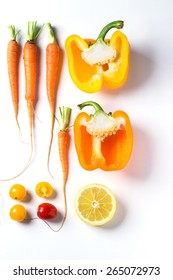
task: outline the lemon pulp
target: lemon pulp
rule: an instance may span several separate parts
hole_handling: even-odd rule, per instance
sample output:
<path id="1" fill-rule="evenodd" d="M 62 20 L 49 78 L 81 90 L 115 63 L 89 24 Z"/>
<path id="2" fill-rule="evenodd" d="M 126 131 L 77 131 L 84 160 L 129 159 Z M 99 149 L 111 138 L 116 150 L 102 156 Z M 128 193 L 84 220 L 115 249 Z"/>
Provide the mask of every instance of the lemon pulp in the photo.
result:
<path id="1" fill-rule="evenodd" d="M 78 215 L 80 219 L 88 224 L 95 226 L 103 225 L 104 224 L 110 221 L 113 217 L 116 211 L 116 200 L 114 195 L 111 190 L 107 187 L 103 185 L 95 184 L 91 184 L 85 186 L 79 190 L 76 196 L 75 201 L 75 208 Z"/>

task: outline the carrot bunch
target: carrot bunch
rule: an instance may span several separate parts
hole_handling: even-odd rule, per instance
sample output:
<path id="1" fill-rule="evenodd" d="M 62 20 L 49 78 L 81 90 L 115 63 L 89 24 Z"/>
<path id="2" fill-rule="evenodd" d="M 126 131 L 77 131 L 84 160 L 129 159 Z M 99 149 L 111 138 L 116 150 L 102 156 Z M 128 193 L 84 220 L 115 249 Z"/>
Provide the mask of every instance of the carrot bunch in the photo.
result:
<path id="1" fill-rule="evenodd" d="M 13 177 L 4 179 L 0 179 L 0 181 L 6 181 L 14 179 L 20 175 L 26 170 L 30 163 L 33 155 L 33 127 L 34 111 L 35 105 L 37 98 L 37 81 L 38 75 L 37 71 L 38 55 L 38 49 L 36 41 L 42 29 L 37 27 L 37 21 L 28 21 L 28 27 L 27 40 L 24 46 L 23 53 L 24 64 L 25 76 L 25 97 L 27 105 L 28 113 L 29 117 L 30 137 L 30 144 L 31 146 L 29 158 L 27 162 L 21 171 Z M 7 56 L 8 70 L 12 97 L 17 124 L 19 126 L 17 117 L 18 113 L 18 73 L 19 51 L 19 47 L 16 41 L 16 37 L 18 33 L 15 31 L 15 27 L 11 24 L 10 28 L 12 36 L 12 40 L 8 43 L 7 52 Z"/>

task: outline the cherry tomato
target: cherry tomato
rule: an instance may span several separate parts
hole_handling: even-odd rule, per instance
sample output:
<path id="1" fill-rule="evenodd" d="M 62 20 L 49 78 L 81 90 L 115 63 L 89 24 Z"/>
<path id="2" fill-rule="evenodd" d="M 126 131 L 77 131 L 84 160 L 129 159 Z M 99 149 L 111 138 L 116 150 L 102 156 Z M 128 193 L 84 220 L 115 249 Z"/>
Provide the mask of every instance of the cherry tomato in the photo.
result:
<path id="1" fill-rule="evenodd" d="M 37 211 L 37 216 L 41 219 L 52 219 L 56 217 L 58 213 L 57 208 L 53 205 L 49 203 L 43 203 L 39 205 Z"/>
<path id="2" fill-rule="evenodd" d="M 20 201 L 24 199 L 26 196 L 26 192 L 27 194 L 25 187 L 23 185 L 19 184 L 14 184 L 10 189 L 9 194 L 12 199 Z"/>
<path id="3" fill-rule="evenodd" d="M 24 220 L 26 216 L 26 212 L 27 214 L 25 207 L 19 204 L 17 204 L 13 206 L 10 210 L 10 217 L 12 220 L 20 222 Z"/>
<path id="4" fill-rule="evenodd" d="M 50 197 L 52 195 L 53 189 L 51 185 L 47 182 L 41 182 L 37 184 L 35 189 L 36 193 L 39 197 L 45 197 L 43 198 L 47 197 Z"/>

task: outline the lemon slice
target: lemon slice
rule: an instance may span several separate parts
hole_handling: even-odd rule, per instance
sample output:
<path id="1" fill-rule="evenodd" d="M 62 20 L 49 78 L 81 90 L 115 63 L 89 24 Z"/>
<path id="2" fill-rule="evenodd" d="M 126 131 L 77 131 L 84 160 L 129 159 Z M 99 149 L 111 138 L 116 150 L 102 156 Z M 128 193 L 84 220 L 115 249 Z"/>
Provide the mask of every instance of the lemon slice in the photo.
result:
<path id="1" fill-rule="evenodd" d="M 94 226 L 98 226 L 103 225 L 110 221 L 113 217 L 116 211 L 116 200 L 114 195 L 111 190 L 107 187 L 103 185 L 97 184 L 90 184 L 81 188 L 78 192 L 75 198 L 75 209 L 77 214 L 81 220 L 90 225 Z"/>

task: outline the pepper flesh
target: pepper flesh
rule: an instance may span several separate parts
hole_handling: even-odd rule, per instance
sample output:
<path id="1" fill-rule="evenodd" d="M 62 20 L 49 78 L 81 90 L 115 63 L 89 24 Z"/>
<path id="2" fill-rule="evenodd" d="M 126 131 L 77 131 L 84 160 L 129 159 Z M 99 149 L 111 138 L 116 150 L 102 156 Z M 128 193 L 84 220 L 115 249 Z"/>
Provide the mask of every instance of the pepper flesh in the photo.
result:
<path id="1" fill-rule="evenodd" d="M 103 28 L 96 40 L 90 39 L 83 39 L 77 35 L 72 35 L 67 38 L 65 44 L 68 61 L 69 72 L 72 79 L 76 86 L 81 90 L 88 93 L 92 93 L 97 92 L 101 89 L 103 85 L 107 86 L 109 88 L 118 88 L 122 86 L 125 82 L 127 78 L 128 74 L 129 64 L 130 48 L 127 37 L 120 31 L 115 31 L 111 37 L 109 41 L 105 39 L 106 34 L 112 27 L 121 28 L 123 27 L 123 21 L 116 21 L 109 24 Z"/>
<path id="2" fill-rule="evenodd" d="M 78 157 L 79 162 L 81 166 L 85 169 L 89 171 L 99 168 L 106 171 L 113 171 L 123 169 L 129 161 L 131 155 L 133 144 L 133 133 L 131 124 L 128 115 L 123 111 L 118 110 L 113 113 L 106 114 L 103 110 L 97 103 L 92 101 L 88 101 L 83 103 L 77 106 L 81 109 L 86 106 L 92 106 L 96 109 L 94 115 L 89 115 L 84 112 L 79 113 L 75 120 L 74 125 L 74 137 L 76 150 Z M 99 115 L 102 117 L 98 120 Z"/>

